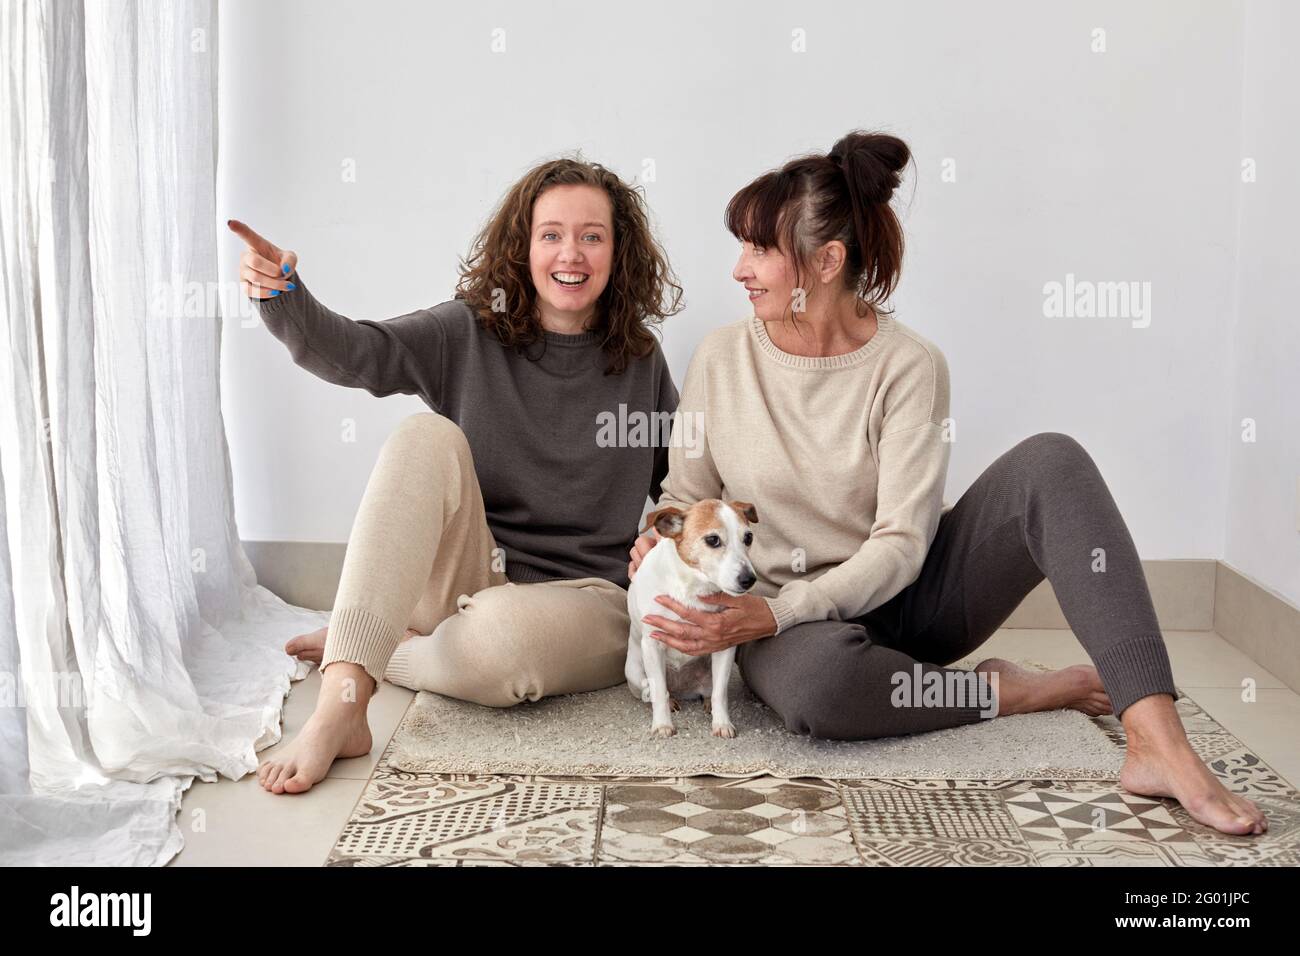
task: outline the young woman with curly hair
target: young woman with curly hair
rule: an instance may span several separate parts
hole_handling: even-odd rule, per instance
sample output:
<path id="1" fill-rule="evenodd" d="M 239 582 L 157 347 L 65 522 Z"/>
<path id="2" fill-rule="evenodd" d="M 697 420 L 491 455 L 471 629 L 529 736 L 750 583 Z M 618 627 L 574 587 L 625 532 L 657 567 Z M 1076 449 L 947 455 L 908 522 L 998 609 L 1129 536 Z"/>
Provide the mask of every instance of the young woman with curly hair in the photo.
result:
<path id="1" fill-rule="evenodd" d="M 280 249 L 235 220 L 229 226 L 246 241 L 240 277 L 271 333 L 285 343 L 296 363 L 327 381 L 383 395 L 417 394 L 433 409 L 402 420 L 380 451 L 353 525 L 329 625 L 287 643 L 288 653 L 320 662 L 322 683 L 315 711 L 293 743 L 258 768 L 261 785 L 273 793 L 301 793 L 324 778 L 334 758 L 365 755 L 373 746 L 366 707 L 381 680 L 497 707 L 621 683 L 628 631 L 626 556 L 648 497 L 657 499 L 667 466 L 667 435 L 641 429 L 641 439 L 610 443 L 601 430 L 609 415 L 660 423 L 675 411 L 678 394 L 651 327 L 680 309 L 681 291 L 651 230 L 642 196 L 598 164 L 563 158 L 536 166 L 511 188 L 475 241 L 453 299 L 391 319 L 353 321 L 327 309 L 306 288 L 294 252 Z"/>

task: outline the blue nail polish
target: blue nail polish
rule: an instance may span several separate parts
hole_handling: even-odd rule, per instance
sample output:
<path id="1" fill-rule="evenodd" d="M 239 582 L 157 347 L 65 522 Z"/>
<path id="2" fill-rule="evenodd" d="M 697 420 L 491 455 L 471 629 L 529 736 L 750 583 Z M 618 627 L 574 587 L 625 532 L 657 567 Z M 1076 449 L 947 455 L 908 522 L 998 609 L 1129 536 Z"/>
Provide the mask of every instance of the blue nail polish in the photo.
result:
<path id="1" fill-rule="evenodd" d="M 297 286 L 293 282 L 287 284 L 287 291 L 291 291 L 296 290 Z"/>
<path id="2" fill-rule="evenodd" d="M 275 290 L 271 293 L 272 297 L 280 295 L 280 290 Z"/>
<path id="3" fill-rule="evenodd" d="M 286 263 L 282 265 L 282 271 L 284 275 L 288 275 L 292 272 L 290 265 Z"/>

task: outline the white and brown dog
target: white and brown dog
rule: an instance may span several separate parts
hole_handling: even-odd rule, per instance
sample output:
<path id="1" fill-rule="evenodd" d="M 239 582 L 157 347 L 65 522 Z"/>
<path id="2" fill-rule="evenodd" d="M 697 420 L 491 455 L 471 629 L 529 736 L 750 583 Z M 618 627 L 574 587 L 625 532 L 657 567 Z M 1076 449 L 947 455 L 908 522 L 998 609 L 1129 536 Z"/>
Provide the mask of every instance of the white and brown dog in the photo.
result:
<path id="1" fill-rule="evenodd" d="M 646 529 L 653 526 L 661 539 L 639 564 L 628 591 L 628 608 L 631 622 L 625 672 L 630 691 L 639 700 L 652 703 L 652 735 L 669 736 L 675 733 L 671 715 L 678 700 L 710 699 L 713 736 L 732 738 L 736 733 L 728 714 L 727 688 L 736 650 L 735 646 L 707 655 L 691 656 L 650 636 L 655 628 L 641 620 L 646 613 L 680 621 L 680 616 L 654 600 L 662 593 L 689 607 L 715 612 L 723 609 L 700 601 L 700 596 L 721 593 L 738 596 L 749 591 L 757 579 L 747 552 L 754 536 L 748 527 L 759 519 L 752 503 L 705 498 L 684 511 L 669 506 L 649 514 Z"/>

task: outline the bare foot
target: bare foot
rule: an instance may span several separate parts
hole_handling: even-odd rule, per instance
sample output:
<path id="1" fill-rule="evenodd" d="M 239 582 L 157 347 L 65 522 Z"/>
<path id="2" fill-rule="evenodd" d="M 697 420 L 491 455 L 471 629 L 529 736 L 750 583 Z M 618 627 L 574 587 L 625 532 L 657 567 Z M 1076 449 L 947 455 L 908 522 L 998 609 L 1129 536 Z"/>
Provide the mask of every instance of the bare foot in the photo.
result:
<path id="1" fill-rule="evenodd" d="M 975 671 L 987 673 L 997 672 L 998 716 L 1062 709 L 1076 709 L 1090 716 L 1098 716 L 1112 713 L 1112 707 L 1096 669 L 1090 665 L 1076 665 L 1059 670 L 1044 672 L 1032 671 L 1003 659 L 991 658 L 977 665 Z"/>
<path id="2" fill-rule="evenodd" d="M 285 651 L 288 655 L 319 664 L 321 662 L 326 641 L 327 627 L 323 627 L 313 632 L 296 636 L 287 642 L 285 646 Z"/>
<path id="3" fill-rule="evenodd" d="M 1225 833 L 1255 836 L 1268 831 L 1267 817 L 1253 802 L 1226 789 L 1191 748 L 1169 694 L 1159 694 L 1143 698 L 1126 708 L 1122 716 L 1127 735 L 1127 752 L 1119 783 L 1127 791 L 1142 795 L 1174 798 L 1198 822 Z"/>
<path id="4" fill-rule="evenodd" d="M 328 629 L 327 625 L 313 632 L 296 636 L 286 643 L 285 652 L 291 656 L 319 664 L 322 660 Z M 407 640 L 419 633 L 414 628 L 408 628 L 402 640 Z"/>
<path id="5" fill-rule="evenodd" d="M 263 788 L 276 794 L 305 792 L 325 777 L 334 759 L 362 756 L 369 753 L 373 742 L 366 718 L 367 707 L 375 682 L 359 665 L 340 661 L 330 665 L 322 675 L 322 686 L 315 710 L 297 737 L 280 752 L 264 761 L 258 768 L 258 779 Z"/>

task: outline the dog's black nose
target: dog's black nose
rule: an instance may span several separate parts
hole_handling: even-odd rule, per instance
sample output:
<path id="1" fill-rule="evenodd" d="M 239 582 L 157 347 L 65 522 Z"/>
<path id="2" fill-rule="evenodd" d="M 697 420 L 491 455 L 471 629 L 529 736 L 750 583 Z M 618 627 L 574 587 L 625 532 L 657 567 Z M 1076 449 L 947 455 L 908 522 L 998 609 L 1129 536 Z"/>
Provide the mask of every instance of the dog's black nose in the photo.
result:
<path id="1" fill-rule="evenodd" d="M 747 590 L 752 587 L 756 580 L 756 576 L 751 571 L 743 571 L 738 579 L 738 584 L 741 590 Z"/>

